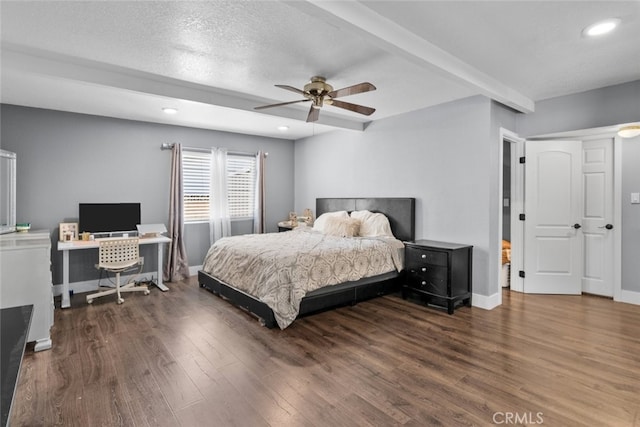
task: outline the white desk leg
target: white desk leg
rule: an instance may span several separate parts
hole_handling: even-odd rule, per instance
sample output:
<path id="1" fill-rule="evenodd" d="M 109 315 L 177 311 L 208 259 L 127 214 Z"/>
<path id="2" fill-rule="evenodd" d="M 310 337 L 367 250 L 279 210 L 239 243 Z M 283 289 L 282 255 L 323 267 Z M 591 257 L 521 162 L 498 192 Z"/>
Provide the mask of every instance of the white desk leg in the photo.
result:
<path id="1" fill-rule="evenodd" d="M 159 243 L 157 245 L 157 257 L 158 269 L 157 274 L 158 276 L 156 285 L 161 291 L 165 292 L 170 289 L 163 283 L 163 244 Z"/>
<path id="2" fill-rule="evenodd" d="M 70 308 L 69 279 L 69 250 L 63 250 L 63 274 L 62 293 L 62 297 L 61 308 Z"/>

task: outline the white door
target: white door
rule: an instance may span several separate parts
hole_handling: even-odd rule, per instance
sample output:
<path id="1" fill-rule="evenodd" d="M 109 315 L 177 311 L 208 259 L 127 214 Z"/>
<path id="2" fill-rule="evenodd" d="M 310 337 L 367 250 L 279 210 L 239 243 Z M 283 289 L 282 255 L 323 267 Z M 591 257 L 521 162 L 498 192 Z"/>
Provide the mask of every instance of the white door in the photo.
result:
<path id="1" fill-rule="evenodd" d="M 582 208 L 582 178 L 581 171 L 582 145 L 580 141 L 525 141 L 525 210 L 526 216 L 524 224 L 524 292 L 529 293 L 562 294 L 580 294 L 582 290 Z"/>
<path id="2" fill-rule="evenodd" d="M 583 157 L 582 166 L 584 199 L 582 225 L 584 260 L 582 283 L 582 291 L 588 293 L 611 297 L 613 296 L 613 270 L 614 254 L 613 211 L 613 138 L 604 138 L 587 141 L 583 141 Z"/>

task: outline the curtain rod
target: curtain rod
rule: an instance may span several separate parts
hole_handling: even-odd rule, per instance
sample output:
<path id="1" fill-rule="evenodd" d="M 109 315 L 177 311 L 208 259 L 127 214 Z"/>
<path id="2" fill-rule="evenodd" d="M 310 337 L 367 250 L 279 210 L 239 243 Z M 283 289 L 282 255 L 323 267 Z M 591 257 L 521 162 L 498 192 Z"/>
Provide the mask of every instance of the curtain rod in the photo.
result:
<path id="1" fill-rule="evenodd" d="M 183 147 L 184 150 L 190 151 L 207 152 L 207 153 L 211 152 L 211 149 L 195 147 Z M 227 151 L 228 154 L 253 156 L 257 154 L 256 152 L 252 152 L 234 151 Z M 172 143 L 161 143 L 161 150 L 172 150 L 175 144 Z M 265 152 L 264 155 L 266 157 L 268 156 L 268 152 Z"/>

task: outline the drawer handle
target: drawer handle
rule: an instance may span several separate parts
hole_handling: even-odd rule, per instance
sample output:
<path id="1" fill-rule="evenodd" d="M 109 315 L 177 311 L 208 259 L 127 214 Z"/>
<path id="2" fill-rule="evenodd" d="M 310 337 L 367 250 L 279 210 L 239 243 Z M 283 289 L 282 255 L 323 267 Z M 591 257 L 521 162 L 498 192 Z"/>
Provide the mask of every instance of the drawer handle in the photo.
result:
<path id="1" fill-rule="evenodd" d="M 426 254 L 422 254 L 421 257 L 421 258 L 425 259 L 427 257 Z"/>

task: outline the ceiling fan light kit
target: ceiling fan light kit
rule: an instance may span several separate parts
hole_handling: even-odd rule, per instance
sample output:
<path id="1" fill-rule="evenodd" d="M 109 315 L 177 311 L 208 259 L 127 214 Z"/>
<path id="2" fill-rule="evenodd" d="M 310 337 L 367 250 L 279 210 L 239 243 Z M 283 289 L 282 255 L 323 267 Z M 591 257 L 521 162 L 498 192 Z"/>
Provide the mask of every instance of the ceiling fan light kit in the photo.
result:
<path id="1" fill-rule="evenodd" d="M 277 87 L 297 93 L 303 96 L 305 99 L 255 107 L 256 110 L 288 105 L 291 104 L 311 101 L 311 105 L 306 122 L 314 122 L 318 120 L 319 116 L 319 110 L 325 105 L 329 105 L 369 116 L 375 112 L 375 108 L 367 107 L 338 100 L 335 98 L 376 90 L 376 87 L 370 83 L 365 82 L 337 90 L 327 83 L 325 78 L 321 76 L 313 76 L 302 90 L 286 85 L 274 85 Z"/>

